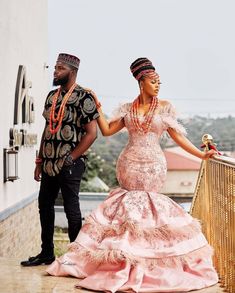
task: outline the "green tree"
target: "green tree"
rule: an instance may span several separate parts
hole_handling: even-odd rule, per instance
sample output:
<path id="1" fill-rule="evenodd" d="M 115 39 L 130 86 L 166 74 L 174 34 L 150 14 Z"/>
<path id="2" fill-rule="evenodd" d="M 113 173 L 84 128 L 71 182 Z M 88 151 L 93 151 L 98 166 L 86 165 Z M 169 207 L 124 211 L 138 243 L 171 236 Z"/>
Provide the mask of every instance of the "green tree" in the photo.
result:
<path id="1" fill-rule="evenodd" d="M 104 163 L 104 161 L 99 154 L 98 156 L 97 154 L 94 150 L 90 149 L 89 148 L 87 155 L 88 159 L 86 163 L 86 169 L 83 178 L 81 182 L 80 191 L 88 192 L 91 191 L 99 192 L 100 191 L 104 191 L 101 189 L 92 187 L 89 185 L 89 181 L 95 177 L 97 176 L 99 177 L 102 172 Z"/>

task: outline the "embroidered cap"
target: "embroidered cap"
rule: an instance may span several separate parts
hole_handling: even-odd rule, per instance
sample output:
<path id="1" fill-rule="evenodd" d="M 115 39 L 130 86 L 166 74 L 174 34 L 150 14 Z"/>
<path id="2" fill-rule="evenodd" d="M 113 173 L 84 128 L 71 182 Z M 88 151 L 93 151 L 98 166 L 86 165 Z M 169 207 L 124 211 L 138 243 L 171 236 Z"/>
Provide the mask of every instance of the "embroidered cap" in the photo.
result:
<path id="1" fill-rule="evenodd" d="M 65 53 L 61 53 L 58 55 L 57 62 L 62 62 L 69 65 L 74 67 L 78 69 L 79 68 L 80 60 L 79 58 L 73 55 L 72 55 Z"/>

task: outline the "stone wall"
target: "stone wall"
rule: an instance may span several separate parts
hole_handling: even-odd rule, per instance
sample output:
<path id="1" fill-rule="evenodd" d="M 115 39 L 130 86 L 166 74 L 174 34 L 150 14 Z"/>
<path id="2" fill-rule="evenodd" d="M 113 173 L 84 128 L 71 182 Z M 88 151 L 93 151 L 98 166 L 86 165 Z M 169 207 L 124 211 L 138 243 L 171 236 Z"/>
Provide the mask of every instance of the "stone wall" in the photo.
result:
<path id="1" fill-rule="evenodd" d="M 40 251 L 40 230 L 40 226 L 39 215 L 38 211 L 37 200 L 34 201 L 21 209 L 12 214 L 2 221 L 0 221 L 0 257 L 13 257 L 20 258 L 24 259 L 39 253 Z"/>

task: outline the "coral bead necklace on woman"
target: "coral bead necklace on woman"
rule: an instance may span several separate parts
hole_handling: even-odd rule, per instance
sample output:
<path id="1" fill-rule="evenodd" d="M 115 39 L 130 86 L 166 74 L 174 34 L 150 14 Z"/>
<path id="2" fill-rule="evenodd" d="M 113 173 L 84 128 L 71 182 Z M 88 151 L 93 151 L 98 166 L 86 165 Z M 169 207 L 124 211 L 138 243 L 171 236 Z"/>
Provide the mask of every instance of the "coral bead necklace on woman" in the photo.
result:
<path id="1" fill-rule="evenodd" d="M 153 117 L 156 109 L 158 105 L 158 99 L 155 97 L 153 97 L 150 104 L 149 105 L 148 110 L 144 113 L 143 118 L 144 116 L 144 120 L 141 123 L 139 117 L 141 112 L 138 110 L 141 110 L 140 105 L 140 96 L 133 102 L 131 110 L 131 117 L 133 124 L 138 131 L 142 133 L 146 133 L 150 130 L 152 122 Z M 142 109 L 145 110 L 145 104 L 143 104 Z"/>
<path id="2" fill-rule="evenodd" d="M 130 113 L 131 115 L 132 122 L 136 129 L 143 134 L 148 132 L 151 128 L 152 121 L 157 108 L 158 108 L 159 102 L 157 95 L 159 91 L 159 87 L 160 83 L 158 74 L 155 72 L 148 72 L 143 76 L 139 82 L 140 90 L 140 95 L 136 98 L 132 104 Z M 144 120 L 140 121 L 140 116 L 144 117 Z M 145 80 L 144 77 L 148 77 Z"/>

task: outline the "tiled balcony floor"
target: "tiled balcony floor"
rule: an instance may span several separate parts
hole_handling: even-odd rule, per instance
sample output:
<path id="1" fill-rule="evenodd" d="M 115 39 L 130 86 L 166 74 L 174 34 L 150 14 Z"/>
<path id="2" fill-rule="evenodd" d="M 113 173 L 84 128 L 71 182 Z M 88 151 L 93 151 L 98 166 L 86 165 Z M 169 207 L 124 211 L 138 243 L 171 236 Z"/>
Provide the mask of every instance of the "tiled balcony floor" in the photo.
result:
<path id="1" fill-rule="evenodd" d="M 78 283 L 78 279 L 73 278 L 53 277 L 49 276 L 45 274 L 45 266 L 29 267 L 20 267 L 20 259 L 12 259 L 0 258 L 0 292 L 3 293 L 80 293 L 95 292 L 93 291 L 75 289 L 74 285 Z M 194 291 L 190 292 L 205 293 L 220 293 L 224 291 L 217 285 L 204 290 Z"/>

